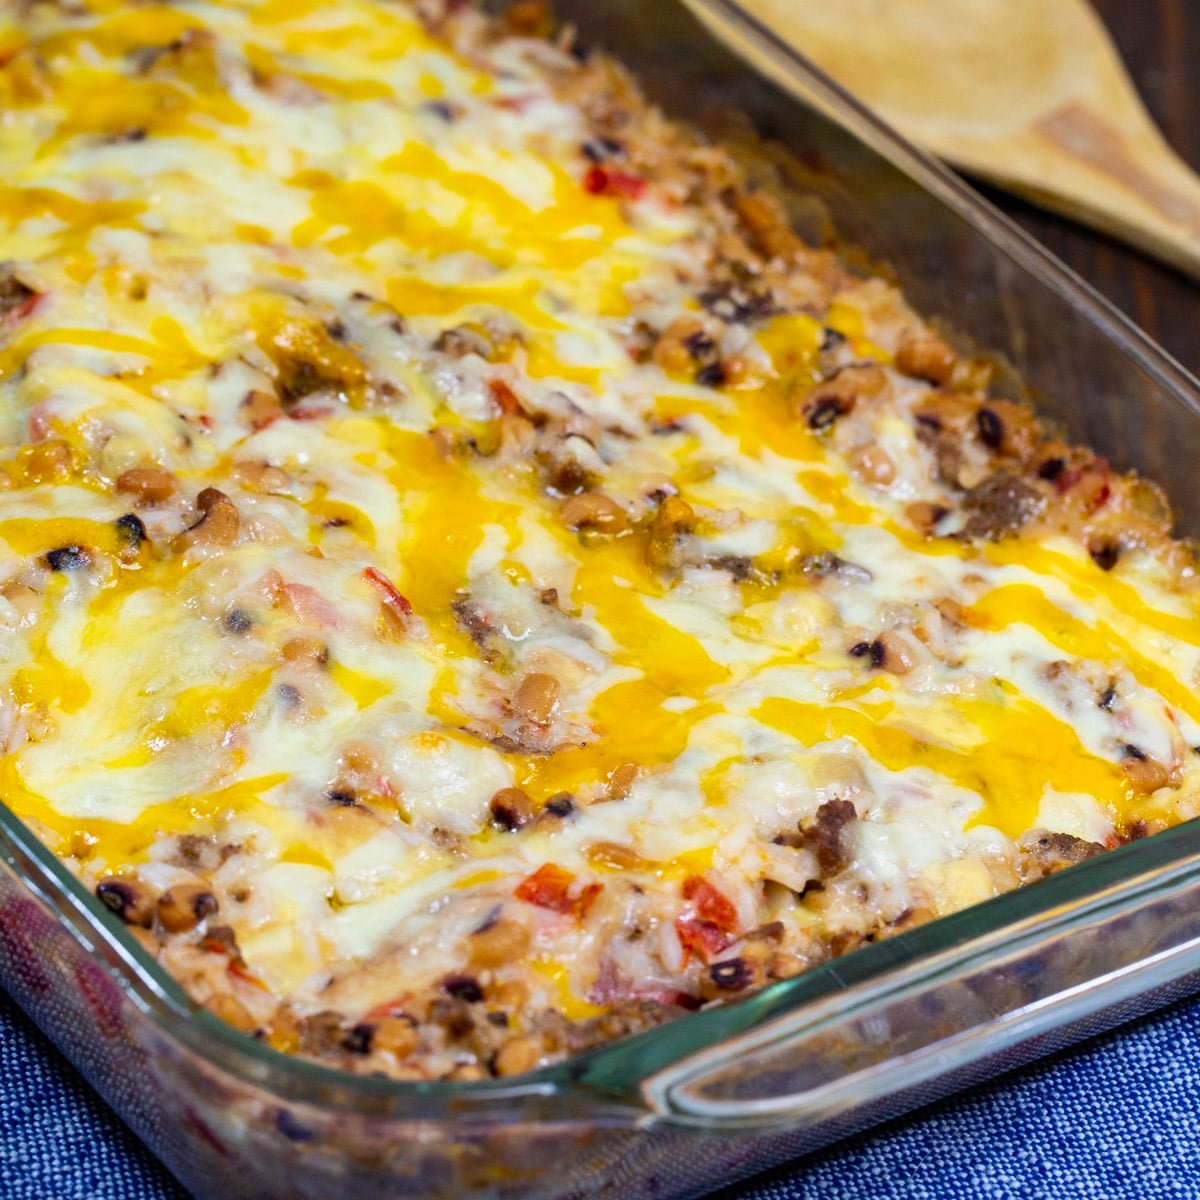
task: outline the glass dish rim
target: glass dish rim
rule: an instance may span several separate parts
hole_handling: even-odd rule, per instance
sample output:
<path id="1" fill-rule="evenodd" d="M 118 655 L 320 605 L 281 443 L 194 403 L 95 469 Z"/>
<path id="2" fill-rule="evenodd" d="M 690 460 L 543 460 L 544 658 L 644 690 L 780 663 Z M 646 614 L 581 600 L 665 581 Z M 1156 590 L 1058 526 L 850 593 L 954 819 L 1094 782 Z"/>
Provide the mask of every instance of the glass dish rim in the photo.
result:
<path id="1" fill-rule="evenodd" d="M 849 987 L 883 986 L 899 965 L 926 960 L 980 938 L 997 939 L 1016 926 L 1057 912 L 1066 918 L 1102 893 L 1123 887 L 1152 887 L 1200 855 L 1200 818 L 1107 853 L 1061 873 L 857 951 L 769 987 L 740 1002 L 693 1013 L 511 1080 L 409 1082 L 354 1074 L 293 1057 L 246 1037 L 199 1007 L 21 820 L 0 800 L 0 851 L 21 880 L 87 948 L 97 951 L 119 987 L 162 1034 L 238 1080 L 269 1090 L 280 1101 L 322 1106 L 341 1115 L 419 1121 L 458 1119 L 502 1122 L 628 1121 L 649 1116 L 642 1089 L 654 1074 L 710 1047 L 722 1048 Z M 1098 293 L 950 171 L 916 149 L 733 0 L 671 0 L 686 7 L 710 32 L 721 30 L 732 50 L 775 84 L 818 103 L 851 133 L 983 235 L 998 253 L 1081 309 L 1093 326 L 1155 380 L 1172 399 L 1200 419 L 1200 383 Z M 766 71 L 751 59 L 766 60 Z"/>

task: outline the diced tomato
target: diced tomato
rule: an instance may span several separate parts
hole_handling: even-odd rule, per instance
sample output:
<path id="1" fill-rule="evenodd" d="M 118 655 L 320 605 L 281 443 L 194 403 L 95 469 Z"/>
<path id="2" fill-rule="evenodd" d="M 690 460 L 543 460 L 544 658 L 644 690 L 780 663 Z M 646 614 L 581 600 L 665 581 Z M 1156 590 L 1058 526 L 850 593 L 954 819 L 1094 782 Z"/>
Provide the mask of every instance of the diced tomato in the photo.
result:
<path id="1" fill-rule="evenodd" d="M 5 315 L 3 322 L 4 326 L 10 328 L 28 319 L 33 313 L 45 294 L 33 292 Z"/>
<path id="2" fill-rule="evenodd" d="M 583 185 L 586 191 L 594 195 L 606 195 L 635 200 L 642 196 L 646 187 L 646 180 L 602 164 L 593 164 L 584 176 Z"/>
<path id="3" fill-rule="evenodd" d="M 229 961 L 227 969 L 230 975 L 265 992 L 270 990 L 264 982 L 250 972 L 242 960 L 234 958 Z"/>
<path id="4" fill-rule="evenodd" d="M 325 628 L 337 628 L 341 623 L 339 610 L 315 589 L 307 585 L 295 583 L 284 582 L 281 589 L 283 594 L 296 617 L 302 622 Z"/>
<path id="5" fill-rule="evenodd" d="M 309 406 L 297 406 L 287 413 L 288 417 L 295 421 L 313 421 L 331 417 L 337 410 L 331 407 Z"/>
<path id="6" fill-rule="evenodd" d="M 522 113 L 537 99 L 537 95 L 529 94 L 506 97 L 499 97 L 490 101 L 491 106 L 502 110 Z"/>
<path id="7" fill-rule="evenodd" d="M 488 384 L 489 392 L 503 414 L 510 416 L 520 414 L 523 410 L 518 397 L 506 382 L 500 379 L 491 379 Z"/>
<path id="8" fill-rule="evenodd" d="M 734 931 L 738 924 L 737 912 L 731 901 L 705 879 L 699 876 L 691 876 L 683 883 L 683 897 L 693 905 L 697 918 L 710 922 L 723 932 L 728 933 Z"/>
<path id="9" fill-rule="evenodd" d="M 676 932 L 685 951 L 693 952 L 705 963 L 711 962 L 715 956 L 728 946 L 730 940 L 712 921 L 685 917 L 678 917 L 675 923 Z"/>
<path id="10" fill-rule="evenodd" d="M 406 1004 L 412 999 L 413 993 L 405 992 L 396 997 L 375 1006 L 365 1014 L 365 1020 L 370 1021 L 377 1021 L 389 1017 L 400 1015 L 404 1013 Z"/>
<path id="11" fill-rule="evenodd" d="M 410 616 L 413 612 L 412 605 L 384 574 L 373 567 L 367 567 L 362 575 L 381 592 L 384 603 L 403 616 Z"/>
<path id="12" fill-rule="evenodd" d="M 45 403 L 41 402 L 28 409 L 27 421 L 31 441 L 38 442 L 45 440 L 53 432 L 53 419 Z"/>
<path id="13" fill-rule="evenodd" d="M 575 879 L 573 874 L 553 864 L 545 864 L 517 885 L 514 891 L 516 898 L 534 905 L 562 913 L 573 912 L 576 902 L 569 894 L 569 890 Z"/>
<path id="14" fill-rule="evenodd" d="M 569 893 L 576 879 L 572 873 L 554 864 L 545 864 L 517 885 L 514 891 L 515 897 L 528 903 L 563 914 L 572 914 L 579 918 L 584 917 L 602 890 L 603 885 L 594 882 L 584 886 L 574 897 Z"/>
<path id="15" fill-rule="evenodd" d="M 603 890 L 603 885 L 597 881 L 586 885 L 581 891 L 577 900 L 576 907 L 577 915 L 583 919 Z"/>

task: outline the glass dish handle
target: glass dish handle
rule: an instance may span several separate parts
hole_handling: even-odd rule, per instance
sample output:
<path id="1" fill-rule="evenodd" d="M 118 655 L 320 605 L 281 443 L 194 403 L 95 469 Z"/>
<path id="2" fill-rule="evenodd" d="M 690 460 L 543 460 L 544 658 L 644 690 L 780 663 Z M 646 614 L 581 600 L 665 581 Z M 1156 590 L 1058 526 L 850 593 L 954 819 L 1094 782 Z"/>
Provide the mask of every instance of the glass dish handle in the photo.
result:
<path id="1" fill-rule="evenodd" d="M 778 1017 L 734 1039 L 688 1055 L 643 1080 L 642 1097 L 652 1110 L 676 1123 L 759 1130 L 810 1125 L 873 1106 L 882 1095 L 897 1113 L 1102 1031 L 1200 988 L 1200 831 L 1191 823 L 1171 832 L 1182 854 L 1171 865 L 1144 873 L 1133 888 L 1104 884 L 1112 859 L 1141 848 L 1136 844 L 1026 890 L 1057 887 L 1067 894 L 1062 905 L 1005 928 L 988 928 L 988 903 L 943 920 L 958 921 L 965 934 L 959 943 L 932 956 L 922 953 L 921 930 L 893 939 L 892 965 L 864 977 L 854 953 L 825 966 L 824 1000 Z M 798 980 L 763 993 L 756 1001 L 768 1006 Z M 842 987 L 830 991 L 829 975 Z"/>

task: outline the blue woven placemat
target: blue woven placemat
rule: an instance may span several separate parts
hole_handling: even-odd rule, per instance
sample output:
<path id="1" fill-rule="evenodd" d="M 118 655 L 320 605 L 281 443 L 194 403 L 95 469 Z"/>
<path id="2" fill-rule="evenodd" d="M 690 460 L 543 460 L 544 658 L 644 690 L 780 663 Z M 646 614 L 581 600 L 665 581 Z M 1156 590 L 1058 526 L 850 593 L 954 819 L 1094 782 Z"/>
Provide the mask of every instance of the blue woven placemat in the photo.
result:
<path id="1" fill-rule="evenodd" d="M 1200 1197 L 1200 1004 L 1189 1002 L 1011 1076 L 749 1184 L 719 1192 L 713 1200 L 960 1200 L 969 1196 L 997 1200 L 1189 1200 Z M 5 1200 L 188 1200 L 182 1190 L 0 991 L 0 1196 Z"/>

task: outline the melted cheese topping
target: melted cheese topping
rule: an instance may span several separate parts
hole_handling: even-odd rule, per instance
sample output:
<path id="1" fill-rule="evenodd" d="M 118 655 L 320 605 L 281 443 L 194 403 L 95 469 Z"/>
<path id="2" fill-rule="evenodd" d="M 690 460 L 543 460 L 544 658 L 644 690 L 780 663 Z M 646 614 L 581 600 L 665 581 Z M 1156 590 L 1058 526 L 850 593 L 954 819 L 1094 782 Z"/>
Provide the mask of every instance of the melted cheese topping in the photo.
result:
<path id="1" fill-rule="evenodd" d="M 534 40 L 502 39 L 459 53 L 427 32 L 403 4 L 256 2 L 126 6 L 89 0 L 76 11 L 41 3 L 2 20 L 0 253 L 30 298 L 7 313 L 0 338 L 1 534 L 2 797 L 88 880 L 133 873 L 164 887 L 198 870 L 212 882 L 249 972 L 277 998 L 358 1015 L 461 966 L 472 932 L 497 904 L 528 910 L 518 885 L 550 862 L 599 900 L 538 908 L 526 985 L 572 1018 L 601 1012 L 610 957 L 633 995 L 687 987 L 695 970 L 672 922 L 691 911 L 686 879 L 710 880 L 745 929 L 779 918 L 794 938 L 959 907 L 1012 884 L 1013 840 L 1037 827 L 1108 843 L 1134 821 L 1190 817 L 1200 796 L 1200 611 L 1151 555 L 1130 554 L 1105 573 L 1074 540 L 1049 534 L 978 545 L 913 533 L 903 510 L 931 487 L 928 454 L 906 416 L 926 387 L 887 368 L 892 401 L 874 411 L 864 434 L 901 466 L 889 489 L 858 482 L 839 450 L 797 418 L 794 397 L 816 379 L 825 327 L 886 367 L 895 339 L 851 288 L 818 318 L 798 309 L 734 332 L 753 371 L 739 382 L 710 387 L 630 356 L 632 330 L 696 313 L 696 251 L 707 214 L 667 184 L 621 197 L 587 185 L 586 119 L 554 86 L 560 55 Z M 811 852 L 780 842 L 833 797 L 851 797 L 858 814 L 844 887 L 827 882 L 821 906 L 798 900 L 815 874 Z M 574 529 L 543 458 L 557 447 L 621 509 L 620 530 Z M 232 539 L 207 541 L 196 500 L 210 486 L 229 497 L 240 521 Z M 496 828 L 491 798 L 519 787 L 536 818 L 516 833 Z M 695 518 L 662 548 L 654 516 L 667 492 L 685 500 Z M 1163 766 L 1171 786 L 1140 796 L 1124 766 L 1133 749 Z M 873 670 L 869 646 L 886 631 L 905 639 L 908 671 Z M 169 472 L 178 490 L 153 501 L 129 489 L 127 471 Z M 558 688 L 540 716 L 522 710 L 521 681 L 550 676 Z M 196 837 L 223 848 L 220 861 L 197 865 Z M 136 509 L 147 539 L 117 522 Z"/>

